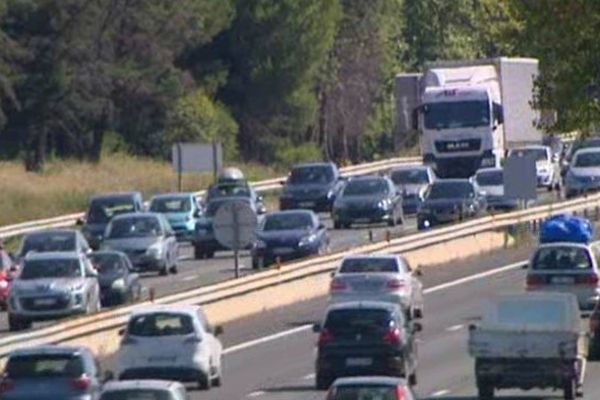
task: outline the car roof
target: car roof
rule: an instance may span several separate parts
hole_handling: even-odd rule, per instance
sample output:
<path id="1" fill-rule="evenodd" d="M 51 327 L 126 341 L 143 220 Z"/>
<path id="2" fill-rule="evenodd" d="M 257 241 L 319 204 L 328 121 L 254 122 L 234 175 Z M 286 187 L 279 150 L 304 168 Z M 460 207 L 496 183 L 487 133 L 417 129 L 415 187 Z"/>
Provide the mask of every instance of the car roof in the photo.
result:
<path id="1" fill-rule="evenodd" d="M 50 260 L 67 259 L 80 260 L 80 255 L 78 252 L 70 251 L 41 252 L 29 251 L 25 257 L 25 259 L 29 261 L 34 260 Z"/>
<path id="2" fill-rule="evenodd" d="M 120 199 L 131 197 L 141 196 L 141 192 L 136 191 L 133 191 L 129 192 L 118 192 L 102 194 L 91 197 L 91 201 L 99 200 Z"/>
<path id="3" fill-rule="evenodd" d="M 342 261 L 353 259 L 390 259 L 397 260 L 400 258 L 398 255 L 386 254 L 371 254 L 368 253 L 364 254 L 354 254 L 347 256 L 344 257 Z"/>
<path id="4" fill-rule="evenodd" d="M 98 250 L 91 253 L 90 256 L 99 255 L 116 255 L 122 257 L 127 257 L 127 256 L 124 252 L 116 250 Z"/>
<path id="5" fill-rule="evenodd" d="M 472 178 L 450 178 L 448 179 L 440 179 L 436 180 L 433 184 L 442 184 L 461 183 L 473 183 L 471 179 Z"/>
<path id="6" fill-rule="evenodd" d="M 111 221 L 114 220 L 124 219 L 129 218 L 142 218 L 146 217 L 162 218 L 162 214 L 154 212 L 127 212 L 129 213 L 125 213 L 114 216 Z"/>
<path id="7" fill-rule="evenodd" d="M 40 231 L 27 233 L 25 237 L 41 236 L 45 235 L 54 234 L 71 234 L 75 235 L 78 231 L 75 229 L 45 229 Z"/>
<path id="8" fill-rule="evenodd" d="M 296 164 L 292 167 L 292 171 L 294 169 L 300 168 L 311 167 L 331 167 L 336 165 L 332 162 L 305 162 L 307 163 L 302 163 Z"/>
<path id="9" fill-rule="evenodd" d="M 579 149 L 575 152 L 574 156 L 576 156 L 580 154 L 592 153 L 596 153 L 600 152 L 600 146 L 596 147 L 588 147 Z"/>
<path id="10" fill-rule="evenodd" d="M 141 388 L 146 389 L 162 389 L 169 390 L 175 387 L 180 387 L 184 386 L 180 383 L 175 381 L 155 380 L 126 380 L 122 381 L 111 381 L 106 383 L 103 387 L 103 392 L 112 391 Z"/>
<path id="11" fill-rule="evenodd" d="M 177 192 L 173 192 L 171 193 L 159 194 L 152 197 L 150 201 L 161 199 L 180 198 L 184 198 L 195 197 L 194 193 L 190 192 L 182 192 L 184 193 Z"/>
<path id="12" fill-rule="evenodd" d="M 543 150 L 550 148 L 550 146 L 537 144 L 529 144 L 531 145 L 526 145 L 518 147 L 516 147 L 510 150 L 515 150 L 534 149 L 545 149 Z"/>
<path id="13" fill-rule="evenodd" d="M 10 352 L 9 357 L 18 356 L 41 355 L 59 355 L 63 354 L 86 353 L 90 353 L 90 350 L 86 347 L 81 346 L 77 347 L 76 346 L 48 345 L 38 346 L 17 349 Z"/>
<path id="14" fill-rule="evenodd" d="M 353 377 L 345 377 L 336 379 L 333 384 L 334 386 L 353 385 L 363 384 L 372 385 L 374 384 L 381 385 L 397 386 L 398 385 L 406 386 L 407 382 L 405 379 L 397 377 L 381 376 L 355 376 Z"/>
<path id="15" fill-rule="evenodd" d="M 192 316 L 197 315 L 198 311 L 201 310 L 201 307 L 197 305 L 192 305 L 176 304 L 174 305 L 146 305 L 138 307 L 132 310 L 131 315 L 132 316 L 144 315 L 158 313 L 167 313 L 184 314 Z"/>
<path id="16" fill-rule="evenodd" d="M 376 180 L 374 179 L 381 180 L 385 180 L 389 179 L 388 177 L 379 175 L 371 174 L 367 175 L 364 175 L 360 176 L 352 177 L 349 182 L 355 181 L 370 180 Z"/>
<path id="17" fill-rule="evenodd" d="M 329 306 L 327 310 L 328 313 L 332 311 L 342 310 L 361 309 L 379 309 L 389 311 L 391 312 L 396 311 L 401 307 L 397 304 L 388 302 L 381 301 L 365 300 L 359 300 L 355 301 L 351 301 L 336 303 Z"/>
<path id="18" fill-rule="evenodd" d="M 265 217 L 280 215 L 301 214 L 305 214 L 310 216 L 314 216 L 317 214 L 312 211 L 313 210 L 301 209 L 288 209 L 290 210 L 273 211 L 266 214 Z"/>
<path id="19" fill-rule="evenodd" d="M 431 167 L 426 165 L 412 164 L 408 164 L 410 165 L 402 165 L 393 167 L 390 169 L 390 173 L 397 172 L 395 171 L 415 170 L 426 170 L 426 171 L 431 169 Z"/>

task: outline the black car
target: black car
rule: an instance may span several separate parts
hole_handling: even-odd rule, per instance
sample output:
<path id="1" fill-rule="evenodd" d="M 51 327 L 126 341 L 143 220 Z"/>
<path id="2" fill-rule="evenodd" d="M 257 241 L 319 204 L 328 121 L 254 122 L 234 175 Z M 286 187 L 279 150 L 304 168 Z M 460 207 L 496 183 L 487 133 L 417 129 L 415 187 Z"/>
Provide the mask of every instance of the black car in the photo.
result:
<path id="1" fill-rule="evenodd" d="M 288 210 L 268 214 L 264 217 L 257 235 L 257 241 L 252 250 L 252 265 L 254 269 L 269 266 L 278 258 L 282 261 L 291 260 L 324 252 L 329 247 L 329 239 L 326 228 L 320 221 L 318 215 L 309 210 Z"/>
<path id="2" fill-rule="evenodd" d="M 106 227 L 112 218 L 119 214 L 144 211 L 143 198 L 141 192 L 131 192 L 127 193 L 116 193 L 97 196 L 93 197 L 90 201 L 89 207 L 85 217 L 77 221 L 77 225 L 82 226 L 82 231 L 92 249 L 96 250 L 100 247 Z"/>
<path id="3" fill-rule="evenodd" d="M 99 251 L 91 254 L 90 259 L 98 272 L 98 279 L 100 287 L 100 294 L 102 307 L 107 306 L 135 302 L 141 298 L 142 287 L 138 273 L 131 272 L 133 268 L 126 254 L 118 251 Z"/>
<path id="4" fill-rule="evenodd" d="M 334 228 L 338 229 L 350 227 L 354 223 L 378 223 L 385 222 L 390 226 L 394 226 L 398 223 L 402 224 L 404 218 L 401 193 L 399 193 L 391 179 L 381 176 L 366 176 L 364 177 L 354 178 L 347 182 L 340 195 L 335 202 L 332 213 L 332 218 L 334 222 Z"/>
<path id="5" fill-rule="evenodd" d="M 280 210 L 295 209 L 308 209 L 318 212 L 326 212 L 330 211 L 337 195 L 343 184 L 343 180 L 336 165 L 331 162 L 322 162 L 318 163 L 310 163 L 300 164 L 293 167 L 287 181 L 282 182 L 283 186 L 282 193 L 279 199 Z"/>
<path id="6" fill-rule="evenodd" d="M 364 302 L 351 302 L 332 305 L 328 308 L 323 325 L 315 324 L 313 330 L 319 334 L 316 364 L 316 388 L 322 390 L 327 389 L 339 377 L 350 376 L 373 375 L 397 376 L 406 378 L 412 386 L 416 384 L 417 352 L 416 334 L 421 328 L 421 324 L 406 321 L 405 314 L 399 305 L 391 303 L 366 301 Z"/>
<path id="7" fill-rule="evenodd" d="M 454 222 L 477 216 L 486 210 L 487 206 L 485 197 L 485 193 L 481 192 L 476 182 L 471 179 L 446 179 L 436 181 L 430 186 L 425 195 L 425 199 L 420 208 L 417 214 L 417 226 L 419 230 L 430 228 L 437 225 Z"/>

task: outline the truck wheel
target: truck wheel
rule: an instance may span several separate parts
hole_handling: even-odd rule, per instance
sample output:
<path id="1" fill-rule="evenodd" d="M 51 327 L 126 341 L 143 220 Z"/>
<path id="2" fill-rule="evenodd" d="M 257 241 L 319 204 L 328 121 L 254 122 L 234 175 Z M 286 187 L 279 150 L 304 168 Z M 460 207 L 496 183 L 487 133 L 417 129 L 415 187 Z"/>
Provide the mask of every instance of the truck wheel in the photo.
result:
<path id="1" fill-rule="evenodd" d="M 408 382 L 410 386 L 416 386 L 418 383 L 417 374 L 416 370 L 409 375 Z"/>
<path id="2" fill-rule="evenodd" d="M 197 260 L 201 259 L 204 257 L 204 253 L 200 247 L 198 246 L 194 246 L 194 258 Z"/>
<path id="3" fill-rule="evenodd" d="M 486 384 L 481 384 L 479 385 L 478 386 L 478 395 L 480 400 L 492 400 L 494 397 L 494 387 L 490 385 Z"/>
<path id="4" fill-rule="evenodd" d="M 563 390 L 564 394 L 564 399 L 567 400 L 574 400 L 576 395 L 576 388 L 577 384 L 575 379 L 571 378 L 566 383 L 565 381 Z"/>

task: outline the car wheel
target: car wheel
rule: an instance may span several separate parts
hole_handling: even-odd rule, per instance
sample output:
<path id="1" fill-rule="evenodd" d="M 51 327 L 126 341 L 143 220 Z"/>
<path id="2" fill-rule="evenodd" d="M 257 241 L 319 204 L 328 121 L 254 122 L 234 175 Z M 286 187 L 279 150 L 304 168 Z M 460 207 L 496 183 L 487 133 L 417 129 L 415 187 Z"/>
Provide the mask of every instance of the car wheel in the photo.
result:
<path id="1" fill-rule="evenodd" d="M 14 316 L 15 315 L 9 314 L 8 319 L 9 331 L 14 332 L 16 332 L 28 329 L 31 327 L 31 322 L 22 319 Z"/>
<path id="2" fill-rule="evenodd" d="M 213 385 L 216 387 L 221 387 L 223 383 L 223 363 L 222 358 L 221 358 L 218 369 L 218 373 L 216 376 L 213 381 Z"/>
<path id="3" fill-rule="evenodd" d="M 211 378 L 208 373 L 207 375 L 203 375 L 200 377 L 199 384 L 199 388 L 202 390 L 210 390 L 212 387 L 212 378 Z"/>
<path id="4" fill-rule="evenodd" d="M 214 258 L 215 252 L 214 250 L 210 251 L 205 252 L 205 257 L 206 259 L 210 259 Z"/>
<path id="5" fill-rule="evenodd" d="M 198 246 L 194 246 L 194 258 L 197 260 L 204 258 L 204 253 L 200 247 Z"/>
<path id="6" fill-rule="evenodd" d="M 414 309 L 413 316 L 416 319 L 422 319 L 423 317 L 423 313 L 422 309 L 418 308 L 416 309 Z"/>
<path id="7" fill-rule="evenodd" d="M 177 263 L 175 263 L 170 267 L 169 272 L 172 274 L 177 274 L 178 272 L 178 268 Z"/>
<path id="8" fill-rule="evenodd" d="M 161 268 L 159 272 L 159 276 L 166 276 L 168 273 L 168 267 L 165 261 L 165 265 Z"/>
<path id="9" fill-rule="evenodd" d="M 417 374 L 416 370 L 409 375 L 408 382 L 410 386 L 416 386 L 418 383 Z"/>
<path id="10" fill-rule="evenodd" d="M 396 213 L 393 213 L 391 216 L 390 220 L 388 220 L 388 226 L 393 227 L 395 227 L 397 222 L 397 218 Z"/>
<path id="11" fill-rule="evenodd" d="M 576 396 L 576 388 L 577 384 L 575 379 L 574 378 L 570 378 L 569 380 L 564 383 L 563 387 L 564 399 L 567 400 L 574 400 Z"/>
<path id="12" fill-rule="evenodd" d="M 328 390 L 332 383 L 334 379 L 332 377 L 326 376 L 321 373 L 317 372 L 315 378 L 315 385 L 317 390 Z"/>
<path id="13" fill-rule="evenodd" d="M 478 384 L 478 396 L 480 400 L 492 400 L 494 397 L 494 387 L 490 385 L 486 384 Z"/>

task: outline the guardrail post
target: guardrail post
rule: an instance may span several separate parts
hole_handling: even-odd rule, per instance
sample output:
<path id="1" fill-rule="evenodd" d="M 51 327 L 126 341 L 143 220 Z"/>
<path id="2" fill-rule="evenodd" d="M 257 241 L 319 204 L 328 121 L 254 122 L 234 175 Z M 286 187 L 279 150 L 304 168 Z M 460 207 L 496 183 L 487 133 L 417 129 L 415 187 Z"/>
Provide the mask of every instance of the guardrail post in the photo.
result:
<path id="1" fill-rule="evenodd" d="M 386 234 L 385 237 L 387 243 L 388 241 L 388 244 L 391 240 L 391 232 L 390 230 L 386 230 Z"/>
<path id="2" fill-rule="evenodd" d="M 597 204 L 595 207 L 595 219 L 597 222 L 600 217 L 600 210 Z"/>
<path id="3" fill-rule="evenodd" d="M 154 289 L 153 287 L 149 289 L 149 301 L 152 303 L 154 303 L 155 299 L 155 287 Z"/>
<path id="4" fill-rule="evenodd" d="M 369 242 L 371 242 L 372 243 L 374 239 L 373 235 L 373 231 L 370 229 L 369 228 L 368 234 Z"/>
<path id="5" fill-rule="evenodd" d="M 277 258 L 276 256 L 276 266 L 277 270 L 281 270 L 282 264 L 281 259 L 282 258 L 278 256 Z"/>
<path id="6" fill-rule="evenodd" d="M 588 216 L 588 212 L 587 208 L 584 208 L 583 210 L 583 214 L 584 218 L 587 218 Z"/>

